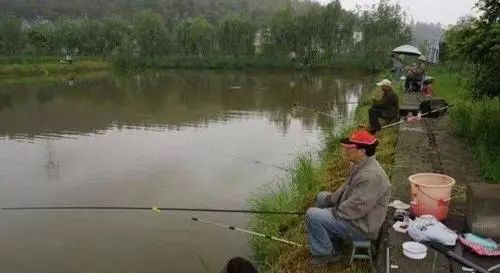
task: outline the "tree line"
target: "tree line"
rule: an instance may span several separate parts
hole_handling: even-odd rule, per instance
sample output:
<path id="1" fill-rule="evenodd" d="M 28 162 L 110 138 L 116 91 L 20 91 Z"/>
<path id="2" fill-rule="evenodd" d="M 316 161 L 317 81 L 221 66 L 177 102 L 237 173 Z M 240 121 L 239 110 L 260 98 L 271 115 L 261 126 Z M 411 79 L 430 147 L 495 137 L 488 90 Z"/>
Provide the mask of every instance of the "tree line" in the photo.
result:
<path id="1" fill-rule="evenodd" d="M 500 68 L 500 3 L 496 0 L 479 0 L 476 6 L 482 14 L 476 18 L 464 18 L 456 25 L 446 31 L 445 36 L 446 54 L 449 61 L 455 64 L 458 64 L 461 70 L 466 72 L 470 77 L 472 82 L 472 90 L 476 97 L 487 96 L 500 96 L 500 82 L 498 75 Z"/>
<path id="2" fill-rule="evenodd" d="M 0 55 L 57 55 L 74 54 L 90 56 L 100 56 L 112 58 L 119 66 L 130 66 L 161 57 L 215 58 L 222 56 L 229 56 L 235 59 L 245 57 L 279 58 L 304 65 L 327 65 L 344 62 L 355 63 L 365 68 L 374 69 L 380 68 L 381 60 L 386 59 L 392 48 L 411 40 L 411 29 L 406 23 L 406 16 L 400 6 L 383 1 L 367 10 L 359 11 L 346 11 L 337 0 L 325 6 L 310 2 L 288 2 L 265 17 L 258 17 L 249 12 L 250 8 L 241 8 L 247 2 L 242 0 L 234 10 L 245 12 L 229 12 L 223 16 L 210 16 L 208 11 L 200 15 L 183 14 L 172 12 L 174 18 L 165 16 L 161 11 L 150 9 L 140 9 L 130 13 L 130 17 L 112 13 L 101 17 L 83 17 L 49 20 L 38 17 L 29 19 L 10 14 L 0 16 Z M 166 2 L 159 0 L 150 2 L 161 3 Z"/>

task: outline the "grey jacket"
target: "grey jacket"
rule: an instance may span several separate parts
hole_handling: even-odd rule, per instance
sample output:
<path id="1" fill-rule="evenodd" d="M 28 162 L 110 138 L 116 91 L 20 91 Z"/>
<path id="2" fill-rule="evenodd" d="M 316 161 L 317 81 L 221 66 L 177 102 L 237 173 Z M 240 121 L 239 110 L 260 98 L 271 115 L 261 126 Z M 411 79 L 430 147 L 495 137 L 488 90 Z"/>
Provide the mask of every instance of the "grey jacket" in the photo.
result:
<path id="1" fill-rule="evenodd" d="M 376 239 L 379 231 L 385 219 L 390 197 L 390 183 L 387 175 L 376 159 L 373 157 L 369 157 L 353 167 L 345 183 L 336 191 L 330 197 L 333 204 L 333 212 L 335 216 L 351 221 L 353 225 L 357 227 L 367 235 L 371 239 Z"/>

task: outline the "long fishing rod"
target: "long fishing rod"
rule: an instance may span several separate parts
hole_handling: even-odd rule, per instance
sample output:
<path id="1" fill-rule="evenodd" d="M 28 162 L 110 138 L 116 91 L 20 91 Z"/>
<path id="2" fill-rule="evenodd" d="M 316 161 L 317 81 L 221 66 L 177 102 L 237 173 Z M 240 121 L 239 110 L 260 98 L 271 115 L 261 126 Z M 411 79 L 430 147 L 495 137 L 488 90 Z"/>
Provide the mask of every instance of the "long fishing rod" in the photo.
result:
<path id="1" fill-rule="evenodd" d="M 325 116 L 333 118 L 337 118 L 337 117 L 331 114 L 324 112 L 311 108 L 303 106 L 297 103 L 295 103 L 293 107 L 294 108 L 299 108 L 314 112 Z"/>
<path id="2" fill-rule="evenodd" d="M 208 224 L 210 225 L 228 229 L 231 230 L 236 231 L 271 240 L 280 242 L 282 243 L 299 247 L 305 247 L 302 244 L 287 240 L 273 236 L 261 233 L 256 232 L 251 230 L 241 228 L 234 226 L 224 224 L 204 219 L 197 217 L 183 217 L 176 215 L 169 214 L 169 215 L 180 218 L 188 220 L 188 219 L 197 222 Z M 150 208 L 153 212 L 157 213 L 161 213 L 161 209 L 160 208 L 152 207 L 154 208 Z"/>
<path id="3" fill-rule="evenodd" d="M 259 214 L 280 215 L 304 215 L 306 212 L 284 211 L 278 211 L 256 210 L 229 209 L 205 208 L 189 208 L 167 207 L 155 207 L 156 209 L 164 211 L 178 211 L 201 212 L 207 212 L 230 213 Z M 122 206 L 44 206 L 36 207 L 33 206 L 29 207 L 10 207 L 2 208 L 2 210 L 145 210 L 143 211 L 151 210 L 151 207 L 144 207 Z"/>
<path id="4" fill-rule="evenodd" d="M 431 114 L 434 113 L 442 111 L 448 109 L 448 108 L 454 106 L 452 105 L 447 105 L 447 106 L 437 109 L 421 114 L 420 117 L 423 117 Z M 406 122 L 409 122 L 409 120 L 408 118 L 404 118 L 404 119 L 381 127 L 381 129 L 384 129 L 392 127 Z"/>
<path id="5" fill-rule="evenodd" d="M 3 208 L 3 210 L 90 210 L 104 210 L 147 210 L 151 210 L 156 213 L 159 213 L 163 211 L 189 211 L 232 212 L 258 213 L 277 214 L 299 214 L 301 215 L 305 213 L 299 212 L 280 212 L 240 210 L 236 211 L 230 210 L 202 209 L 189 209 L 169 208 L 147 207 L 20 207 L 14 208 Z M 182 217 L 178 215 L 168 214 L 177 218 L 188 219 L 197 222 L 199 222 L 219 227 L 248 234 L 291 245 L 299 247 L 304 247 L 304 245 L 298 243 L 273 236 L 261 233 L 246 229 L 211 221 L 197 217 Z"/>

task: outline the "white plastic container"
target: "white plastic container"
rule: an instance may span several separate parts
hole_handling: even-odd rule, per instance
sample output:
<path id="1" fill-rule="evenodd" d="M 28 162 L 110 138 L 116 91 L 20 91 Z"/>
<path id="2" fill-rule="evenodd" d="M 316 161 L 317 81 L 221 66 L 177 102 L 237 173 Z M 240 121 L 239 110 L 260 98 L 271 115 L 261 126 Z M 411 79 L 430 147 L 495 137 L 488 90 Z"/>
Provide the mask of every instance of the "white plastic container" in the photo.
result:
<path id="1" fill-rule="evenodd" d="M 415 259 L 417 260 L 424 259 L 427 255 L 427 248 L 426 246 L 422 244 L 417 242 L 410 241 L 402 244 L 403 250 L 403 254 L 407 257 L 411 259 Z"/>

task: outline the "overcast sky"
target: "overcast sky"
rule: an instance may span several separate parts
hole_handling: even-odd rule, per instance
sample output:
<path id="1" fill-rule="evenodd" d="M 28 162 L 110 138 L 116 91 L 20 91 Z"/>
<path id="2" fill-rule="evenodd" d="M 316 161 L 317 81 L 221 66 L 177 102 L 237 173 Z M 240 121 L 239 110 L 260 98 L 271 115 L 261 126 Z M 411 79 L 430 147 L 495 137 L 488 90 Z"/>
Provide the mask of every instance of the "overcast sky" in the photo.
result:
<path id="1" fill-rule="evenodd" d="M 453 24 L 457 22 L 458 18 L 464 15 L 472 14 L 472 9 L 477 0 L 390 0 L 393 2 L 399 2 L 404 8 L 408 10 L 409 14 L 417 21 L 437 23 L 439 22 L 444 25 Z M 378 0 L 341 0 L 342 6 L 347 9 L 354 9 L 357 4 L 362 6 L 371 5 L 380 1 Z M 316 0 L 324 4 L 326 4 L 332 0 Z"/>

